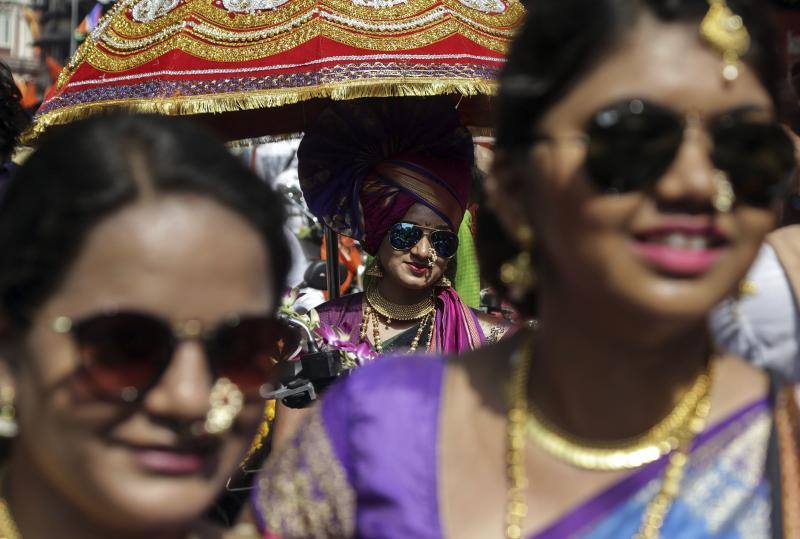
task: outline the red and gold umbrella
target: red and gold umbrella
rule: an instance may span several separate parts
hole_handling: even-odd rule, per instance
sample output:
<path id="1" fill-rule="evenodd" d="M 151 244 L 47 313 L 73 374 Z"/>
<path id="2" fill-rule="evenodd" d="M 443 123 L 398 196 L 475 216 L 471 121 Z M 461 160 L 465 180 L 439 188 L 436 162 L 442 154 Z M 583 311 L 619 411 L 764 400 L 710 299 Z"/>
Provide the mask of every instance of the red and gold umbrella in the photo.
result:
<path id="1" fill-rule="evenodd" d="M 481 128 L 490 125 L 488 98 L 495 93 L 496 80 L 508 42 L 525 15 L 519 0 L 119 0 L 79 49 L 61 74 L 56 92 L 42 105 L 28 139 L 33 140 L 52 125 L 62 124 L 97 113 L 119 110 L 177 115 L 196 115 L 213 124 L 230 140 L 302 132 L 328 99 L 348 99 L 366 97 L 454 95 L 465 125 Z"/>

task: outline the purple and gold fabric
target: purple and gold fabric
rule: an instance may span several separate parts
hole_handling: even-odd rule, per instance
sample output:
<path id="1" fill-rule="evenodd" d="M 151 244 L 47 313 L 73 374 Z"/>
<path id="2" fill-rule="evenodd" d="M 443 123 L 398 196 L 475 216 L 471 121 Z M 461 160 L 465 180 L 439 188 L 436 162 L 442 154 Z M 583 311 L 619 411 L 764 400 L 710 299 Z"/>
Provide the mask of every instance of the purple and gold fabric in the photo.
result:
<path id="1" fill-rule="evenodd" d="M 438 458 L 442 386 L 447 363 L 443 358 L 419 357 L 388 358 L 368 366 L 331 388 L 308 422 L 288 446 L 270 459 L 260 478 L 253 500 L 267 539 L 363 537 L 373 539 L 440 539 L 444 537 L 438 485 Z M 660 536 L 666 538 L 766 539 L 770 537 L 771 486 L 764 469 L 774 412 L 767 399 L 754 401 L 708 428 L 695 440 L 678 497 L 666 517 Z M 637 470 L 603 492 L 572 509 L 550 525 L 530 535 L 528 539 L 616 539 L 635 535 L 647 505 L 660 487 L 666 462 L 664 458 Z"/>

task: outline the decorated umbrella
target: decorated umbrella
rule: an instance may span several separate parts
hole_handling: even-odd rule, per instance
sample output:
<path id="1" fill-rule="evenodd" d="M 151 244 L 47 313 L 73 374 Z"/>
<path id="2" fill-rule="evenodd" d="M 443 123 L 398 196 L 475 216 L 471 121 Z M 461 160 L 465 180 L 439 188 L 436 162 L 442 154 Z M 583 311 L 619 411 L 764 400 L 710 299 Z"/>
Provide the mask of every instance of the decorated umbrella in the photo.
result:
<path id="1" fill-rule="evenodd" d="M 26 140 L 33 141 L 50 127 L 101 112 L 120 110 L 177 115 L 194 115 L 218 129 L 229 141 L 302 132 L 329 101 L 365 97 L 453 95 L 466 126 L 480 129 L 490 125 L 489 96 L 493 95 L 506 46 L 525 14 L 519 0 L 119 0 L 91 33 L 62 72 L 55 93 L 41 106 Z"/>
<path id="2" fill-rule="evenodd" d="M 370 97 L 451 95 L 464 124 L 478 133 L 491 125 L 490 101 L 508 42 L 525 15 L 519 0 L 119 0 L 90 33 L 60 75 L 55 92 L 42 104 L 24 141 L 32 143 L 50 127 L 100 113 L 118 110 L 176 115 L 191 115 L 215 128 L 229 141 L 254 141 L 303 132 L 331 101 Z M 330 297 L 338 297 L 338 265 L 329 265 Z M 338 260 L 336 233 L 328 229 L 328 260 Z"/>

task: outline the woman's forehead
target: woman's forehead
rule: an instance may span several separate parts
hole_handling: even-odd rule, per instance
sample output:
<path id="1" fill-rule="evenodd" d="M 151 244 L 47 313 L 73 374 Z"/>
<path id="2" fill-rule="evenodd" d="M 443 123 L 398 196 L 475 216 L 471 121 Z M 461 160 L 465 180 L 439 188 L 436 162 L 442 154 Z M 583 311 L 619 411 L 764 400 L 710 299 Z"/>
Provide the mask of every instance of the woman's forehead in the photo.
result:
<path id="1" fill-rule="evenodd" d="M 742 107 L 753 107 L 771 111 L 773 106 L 770 96 L 751 67 L 744 64 L 736 81 L 728 82 L 722 78 L 723 61 L 720 54 L 701 39 L 696 23 L 662 23 L 648 16 L 644 18 L 613 48 L 557 103 L 543 116 L 540 127 L 547 130 L 563 127 L 579 129 L 596 110 L 610 103 L 634 97 L 645 99 L 682 112 L 699 112 L 709 117 Z"/>
<path id="2" fill-rule="evenodd" d="M 420 203 L 416 203 L 407 211 L 403 218 L 404 221 L 423 226 L 434 228 L 450 228 L 449 224 L 438 214 L 430 208 Z"/>

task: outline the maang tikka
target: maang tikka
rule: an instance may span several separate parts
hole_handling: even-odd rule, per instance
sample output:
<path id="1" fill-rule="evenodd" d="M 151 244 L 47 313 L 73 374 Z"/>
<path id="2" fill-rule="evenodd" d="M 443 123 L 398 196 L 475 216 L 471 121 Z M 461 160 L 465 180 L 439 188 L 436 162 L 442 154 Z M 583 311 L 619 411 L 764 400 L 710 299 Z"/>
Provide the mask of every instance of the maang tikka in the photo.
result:
<path id="1" fill-rule="evenodd" d="M 726 0 L 709 0 L 709 9 L 701 23 L 700 28 L 700 35 L 721 54 L 724 62 L 722 72 L 723 78 L 730 83 L 738 78 L 740 70 L 740 59 L 748 52 L 751 42 L 749 33 L 741 17 L 733 12 L 727 4 Z"/>

